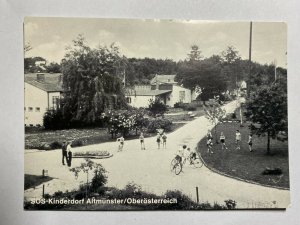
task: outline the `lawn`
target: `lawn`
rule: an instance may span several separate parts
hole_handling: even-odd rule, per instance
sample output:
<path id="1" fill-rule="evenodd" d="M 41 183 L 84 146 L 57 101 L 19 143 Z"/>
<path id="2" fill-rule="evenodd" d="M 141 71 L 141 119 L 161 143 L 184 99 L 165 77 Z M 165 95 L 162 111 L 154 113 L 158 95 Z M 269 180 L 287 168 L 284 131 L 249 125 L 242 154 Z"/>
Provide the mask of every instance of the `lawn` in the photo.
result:
<path id="1" fill-rule="evenodd" d="M 53 178 L 46 176 L 41 176 L 25 174 L 24 179 L 24 190 L 28 190 L 27 189 L 35 187 L 45 182 L 52 180 Z"/>
<path id="2" fill-rule="evenodd" d="M 220 132 L 223 131 L 226 138 L 226 144 L 229 150 L 221 150 L 221 144 L 215 144 L 215 134 L 213 129 L 212 133 L 214 137 L 213 154 L 207 154 L 206 139 L 205 137 L 199 142 L 198 147 L 199 150 L 203 159 L 208 166 L 226 174 L 262 184 L 280 187 L 289 188 L 289 177 L 288 144 L 287 142 L 283 142 L 271 139 L 271 155 L 266 155 L 267 142 L 267 138 L 263 137 L 253 136 L 253 152 L 249 152 L 248 141 L 249 129 L 247 124 L 244 124 L 244 127 L 240 127 L 240 124 L 235 122 L 229 123 L 226 122 L 218 125 L 217 130 L 217 138 L 219 141 Z M 282 171 L 282 175 L 262 175 L 262 172 L 267 168 L 280 168 Z M 236 151 L 235 144 L 235 132 L 238 128 L 242 134 L 241 149 Z"/>
<path id="3" fill-rule="evenodd" d="M 25 133 L 25 149 L 47 149 L 49 146 L 49 149 L 57 149 L 61 148 L 62 142 L 68 140 L 76 140 L 73 142 L 74 146 L 72 147 L 89 145 L 102 143 L 111 141 L 115 142 L 115 139 L 112 139 L 110 134 L 108 134 L 107 129 L 103 128 L 94 128 L 59 130 L 45 130 L 42 128 L 37 128 L 35 129 L 27 130 Z M 137 136 L 133 131 L 129 136 L 125 137 L 126 140 L 129 140 L 139 138 L 139 132 Z M 181 124 L 175 123 L 171 125 L 171 132 L 175 130 L 184 125 L 185 124 Z M 145 132 L 143 136 L 148 137 L 155 136 L 155 133 L 149 133 Z"/>

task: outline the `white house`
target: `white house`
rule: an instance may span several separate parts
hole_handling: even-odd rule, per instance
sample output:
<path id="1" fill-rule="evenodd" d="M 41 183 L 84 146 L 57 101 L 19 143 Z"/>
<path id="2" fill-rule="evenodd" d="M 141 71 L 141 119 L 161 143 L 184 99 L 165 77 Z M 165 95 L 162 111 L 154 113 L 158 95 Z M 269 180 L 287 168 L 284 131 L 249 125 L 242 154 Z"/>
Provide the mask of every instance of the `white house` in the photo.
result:
<path id="1" fill-rule="evenodd" d="M 128 104 L 134 107 L 148 107 L 150 99 L 158 98 L 165 104 L 171 107 L 173 107 L 175 103 L 181 102 L 184 103 L 190 103 L 192 100 L 192 95 L 191 90 L 180 86 L 174 81 L 175 75 L 156 75 L 150 82 L 151 85 L 138 85 L 131 88 L 126 89 L 126 93 L 125 94 Z"/>
<path id="2" fill-rule="evenodd" d="M 55 109 L 58 105 L 59 100 L 63 91 L 61 83 L 61 74 L 49 74 L 45 73 L 45 74 L 38 73 L 36 74 L 25 74 L 25 84 L 24 88 L 25 100 L 24 106 L 25 116 L 25 126 L 43 126 L 43 117 L 45 113 L 48 109 Z"/>

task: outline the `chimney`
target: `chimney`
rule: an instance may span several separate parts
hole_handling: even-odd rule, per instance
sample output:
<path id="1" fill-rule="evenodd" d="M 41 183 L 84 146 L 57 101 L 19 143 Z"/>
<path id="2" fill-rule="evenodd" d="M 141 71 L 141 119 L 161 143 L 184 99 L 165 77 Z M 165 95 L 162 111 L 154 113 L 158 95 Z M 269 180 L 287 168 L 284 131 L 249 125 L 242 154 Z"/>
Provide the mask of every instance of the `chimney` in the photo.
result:
<path id="1" fill-rule="evenodd" d="M 41 73 L 38 73 L 37 76 L 37 81 L 43 83 L 41 82 L 45 82 L 45 74 Z"/>
<path id="2" fill-rule="evenodd" d="M 156 90 L 159 90 L 158 78 L 157 73 L 155 77 L 156 77 Z"/>

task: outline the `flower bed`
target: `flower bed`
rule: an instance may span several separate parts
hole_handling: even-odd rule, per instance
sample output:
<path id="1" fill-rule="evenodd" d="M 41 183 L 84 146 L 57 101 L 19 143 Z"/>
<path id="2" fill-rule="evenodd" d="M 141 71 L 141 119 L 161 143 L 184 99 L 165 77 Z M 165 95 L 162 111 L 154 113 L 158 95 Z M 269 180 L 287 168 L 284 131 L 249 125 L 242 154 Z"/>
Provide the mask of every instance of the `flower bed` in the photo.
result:
<path id="1" fill-rule="evenodd" d="M 94 158 L 98 159 L 109 158 L 113 156 L 112 154 L 107 151 L 88 151 L 84 152 L 74 152 L 73 154 L 73 158 Z"/>

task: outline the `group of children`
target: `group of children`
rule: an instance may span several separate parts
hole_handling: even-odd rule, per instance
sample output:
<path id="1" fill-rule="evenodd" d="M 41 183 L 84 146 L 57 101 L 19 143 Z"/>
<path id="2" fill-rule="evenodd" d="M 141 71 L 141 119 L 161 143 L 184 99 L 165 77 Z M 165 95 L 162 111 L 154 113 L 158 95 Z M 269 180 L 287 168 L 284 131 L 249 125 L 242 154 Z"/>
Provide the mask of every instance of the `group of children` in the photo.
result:
<path id="1" fill-rule="evenodd" d="M 160 149 L 160 144 L 162 140 L 163 145 L 162 147 L 166 149 L 166 145 L 167 137 L 165 132 L 159 133 L 161 132 L 158 132 L 156 137 L 156 141 L 158 146 L 158 149 Z"/>
<path id="2" fill-rule="evenodd" d="M 158 146 L 158 149 L 160 149 L 160 143 L 162 142 L 164 148 L 166 149 L 167 137 L 166 133 L 164 132 L 158 132 L 156 137 L 156 141 Z M 141 150 L 146 150 L 145 145 L 145 138 L 143 132 L 141 132 L 139 137 L 141 148 Z M 118 147 L 118 151 L 122 151 L 123 149 L 125 140 L 123 136 L 119 137 L 117 140 L 118 144 L 119 143 Z"/>
<path id="3" fill-rule="evenodd" d="M 210 130 L 208 130 L 207 137 L 207 148 L 208 148 L 207 152 L 209 153 L 213 153 L 212 149 L 213 145 L 213 141 L 212 140 L 213 138 Z M 239 130 L 236 130 L 235 136 L 236 150 L 240 150 L 241 149 L 240 145 L 241 139 L 241 134 Z M 220 136 L 220 140 L 222 148 L 222 150 L 226 149 L 226 150 L 228 149 L 225 142 L 225 136 L 223 132 L 221 132 Z M 253 143 L 252 139 L 252 135 L 250 132 L 248 139 L 249 151 L 251 152 L 253 151 L 252 147 Z"/>

